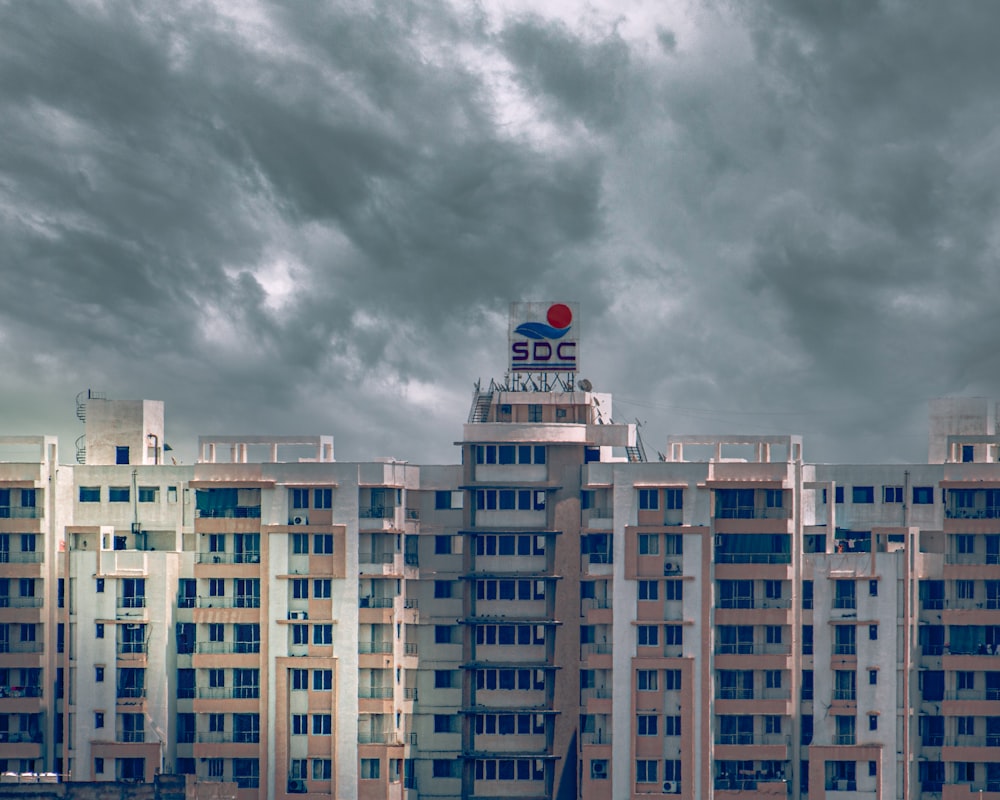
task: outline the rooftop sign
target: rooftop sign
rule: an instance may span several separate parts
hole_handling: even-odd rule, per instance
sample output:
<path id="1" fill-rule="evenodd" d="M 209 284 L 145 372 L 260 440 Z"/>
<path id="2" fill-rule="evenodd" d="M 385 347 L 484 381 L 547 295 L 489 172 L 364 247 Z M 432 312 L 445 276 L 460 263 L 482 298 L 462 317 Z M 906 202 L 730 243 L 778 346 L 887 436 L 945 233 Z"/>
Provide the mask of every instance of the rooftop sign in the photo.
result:
<path id="1" fill-rule="evenodd" d="M 511 303 L 509 333 L 510 372 L 555 372 L 572 373 L 577 371 L 579 330 L 578 315 L 578 303 Z"/>

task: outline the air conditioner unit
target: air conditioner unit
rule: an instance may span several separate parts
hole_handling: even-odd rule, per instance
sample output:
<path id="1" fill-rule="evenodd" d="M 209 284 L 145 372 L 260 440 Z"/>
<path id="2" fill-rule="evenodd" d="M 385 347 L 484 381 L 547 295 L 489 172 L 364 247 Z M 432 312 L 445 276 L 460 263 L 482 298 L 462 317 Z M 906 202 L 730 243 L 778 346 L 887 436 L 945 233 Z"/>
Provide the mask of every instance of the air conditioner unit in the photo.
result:
<path id="1" fill-rule="evenodd" d="M 681 567 L 680 563 L 676 562 L 665 562 L 664 567 L 664 574 L 668 574 L 677 573 L 681 571 Z"/>
<path id="2" fill-rule="evenodd" d="M 607 762 L 602 760 L 603 761 L 593 761 L 591 764 L 591 774 L 594 776 L 602 776 L 606 775 L 607 769 Z"/>
<path id="3" fill-rule="evenodd" d="M 292 518 L 292 525 L 308 525 L 308 518 L 303 515 L 297 515 Z"/>
<path id="4" fill-rule="evenodd" d="M 291 620 L 308 620 L 308 613 L 305 611 L 288 611 L 288 618 Z"/>
<path id="5" fill-rule="evenodd" d="M 665 781 L 663 784 L 663 793 L 670 794 L 680 794 L 680 783 L 673 781 Z"/>
<path id="6" fill-rule="evenodd" d="M 288 784 L 288 793 L 305 793 L 306 789 L 305 780 L 290 780 Z"/>

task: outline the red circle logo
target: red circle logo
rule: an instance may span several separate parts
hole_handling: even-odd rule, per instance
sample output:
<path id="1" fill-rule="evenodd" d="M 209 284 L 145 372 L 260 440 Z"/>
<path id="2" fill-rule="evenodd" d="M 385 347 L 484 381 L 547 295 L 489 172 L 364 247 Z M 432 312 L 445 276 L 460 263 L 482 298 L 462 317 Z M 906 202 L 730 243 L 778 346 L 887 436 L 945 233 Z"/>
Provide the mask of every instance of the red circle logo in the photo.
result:
<path id="1" fill-rule="evenodd" d="M 572 313 L 570 308 L 563 303 L 554 304 L 548 309 L 547 316 L 548 323 L 553 327 L 559 329 L 563 329 L 568 327 L 572 320 Z"/>

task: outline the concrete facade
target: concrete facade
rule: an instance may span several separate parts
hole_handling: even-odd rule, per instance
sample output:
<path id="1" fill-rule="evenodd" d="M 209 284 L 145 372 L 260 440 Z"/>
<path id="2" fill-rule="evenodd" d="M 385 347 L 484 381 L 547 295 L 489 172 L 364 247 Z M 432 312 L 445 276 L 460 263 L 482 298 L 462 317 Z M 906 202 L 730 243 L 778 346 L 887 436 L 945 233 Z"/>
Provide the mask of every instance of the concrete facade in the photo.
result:
<path id="1" fill-rule="evenodd" d="M 809 463 L 799 436 L 672 436 L 663 461 L 645 462 L 634 426 L 613 423 L 611 395 L 580 391 L 515 391 L 494 385 L 476 390 L 455 466 L 418 466 L 387 459 L 355 464 L 333 460 L 333 437 L 201 437 L 196 465 L 166 464 L 163 404 L 87 398 L 84 464 L 60 465 L 53 437 L 7 437 L 0 448 L 0 774 L 56 773 L 66 785 L 150 785 L 172 773 L 245 800 L 298 796 L 406 800 L 456 798 L 856 798 L 1000 798 L 1000 444 L 987 400 L 947 399 L 932 403 L 928 464 L 832 465 Z"/>

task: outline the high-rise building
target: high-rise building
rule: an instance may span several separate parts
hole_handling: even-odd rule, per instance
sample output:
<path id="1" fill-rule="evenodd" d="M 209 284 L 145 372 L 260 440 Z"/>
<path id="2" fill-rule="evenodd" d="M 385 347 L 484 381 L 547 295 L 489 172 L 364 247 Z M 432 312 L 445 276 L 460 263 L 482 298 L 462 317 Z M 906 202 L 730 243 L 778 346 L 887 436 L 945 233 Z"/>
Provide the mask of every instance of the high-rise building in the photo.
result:
<path id="1" fill-rule="evenodd" d="M 240 800 L 273 800 L 290 796 L 408 800 L 718 798 L 1000 798 L 1000 440 L 991 403 L 967 398 L 932 402 L 928 464 L 830 465 L 807 462 L 801 436 L 671 436 L 659 461 L 647 462 L 635 425 L 615 423 L 611 397 L 576 377 L 575 308 L 557 304 L 512 311 L 509 375 L 474 391 L 456 466 L 418 466 L 385 458 L 359 464 L 334 461 L 332 437 L 201 437 L 194 465 L 168 463 L 163 403 L 81 395 L 79 413 L 87 425 L 73 464 L 60 464 L 53 436 L 6 437 L 0 446 L 0 773 L 57 773 L 63 781 L 144 781 L 169 772 L 234 784 Z"/>

